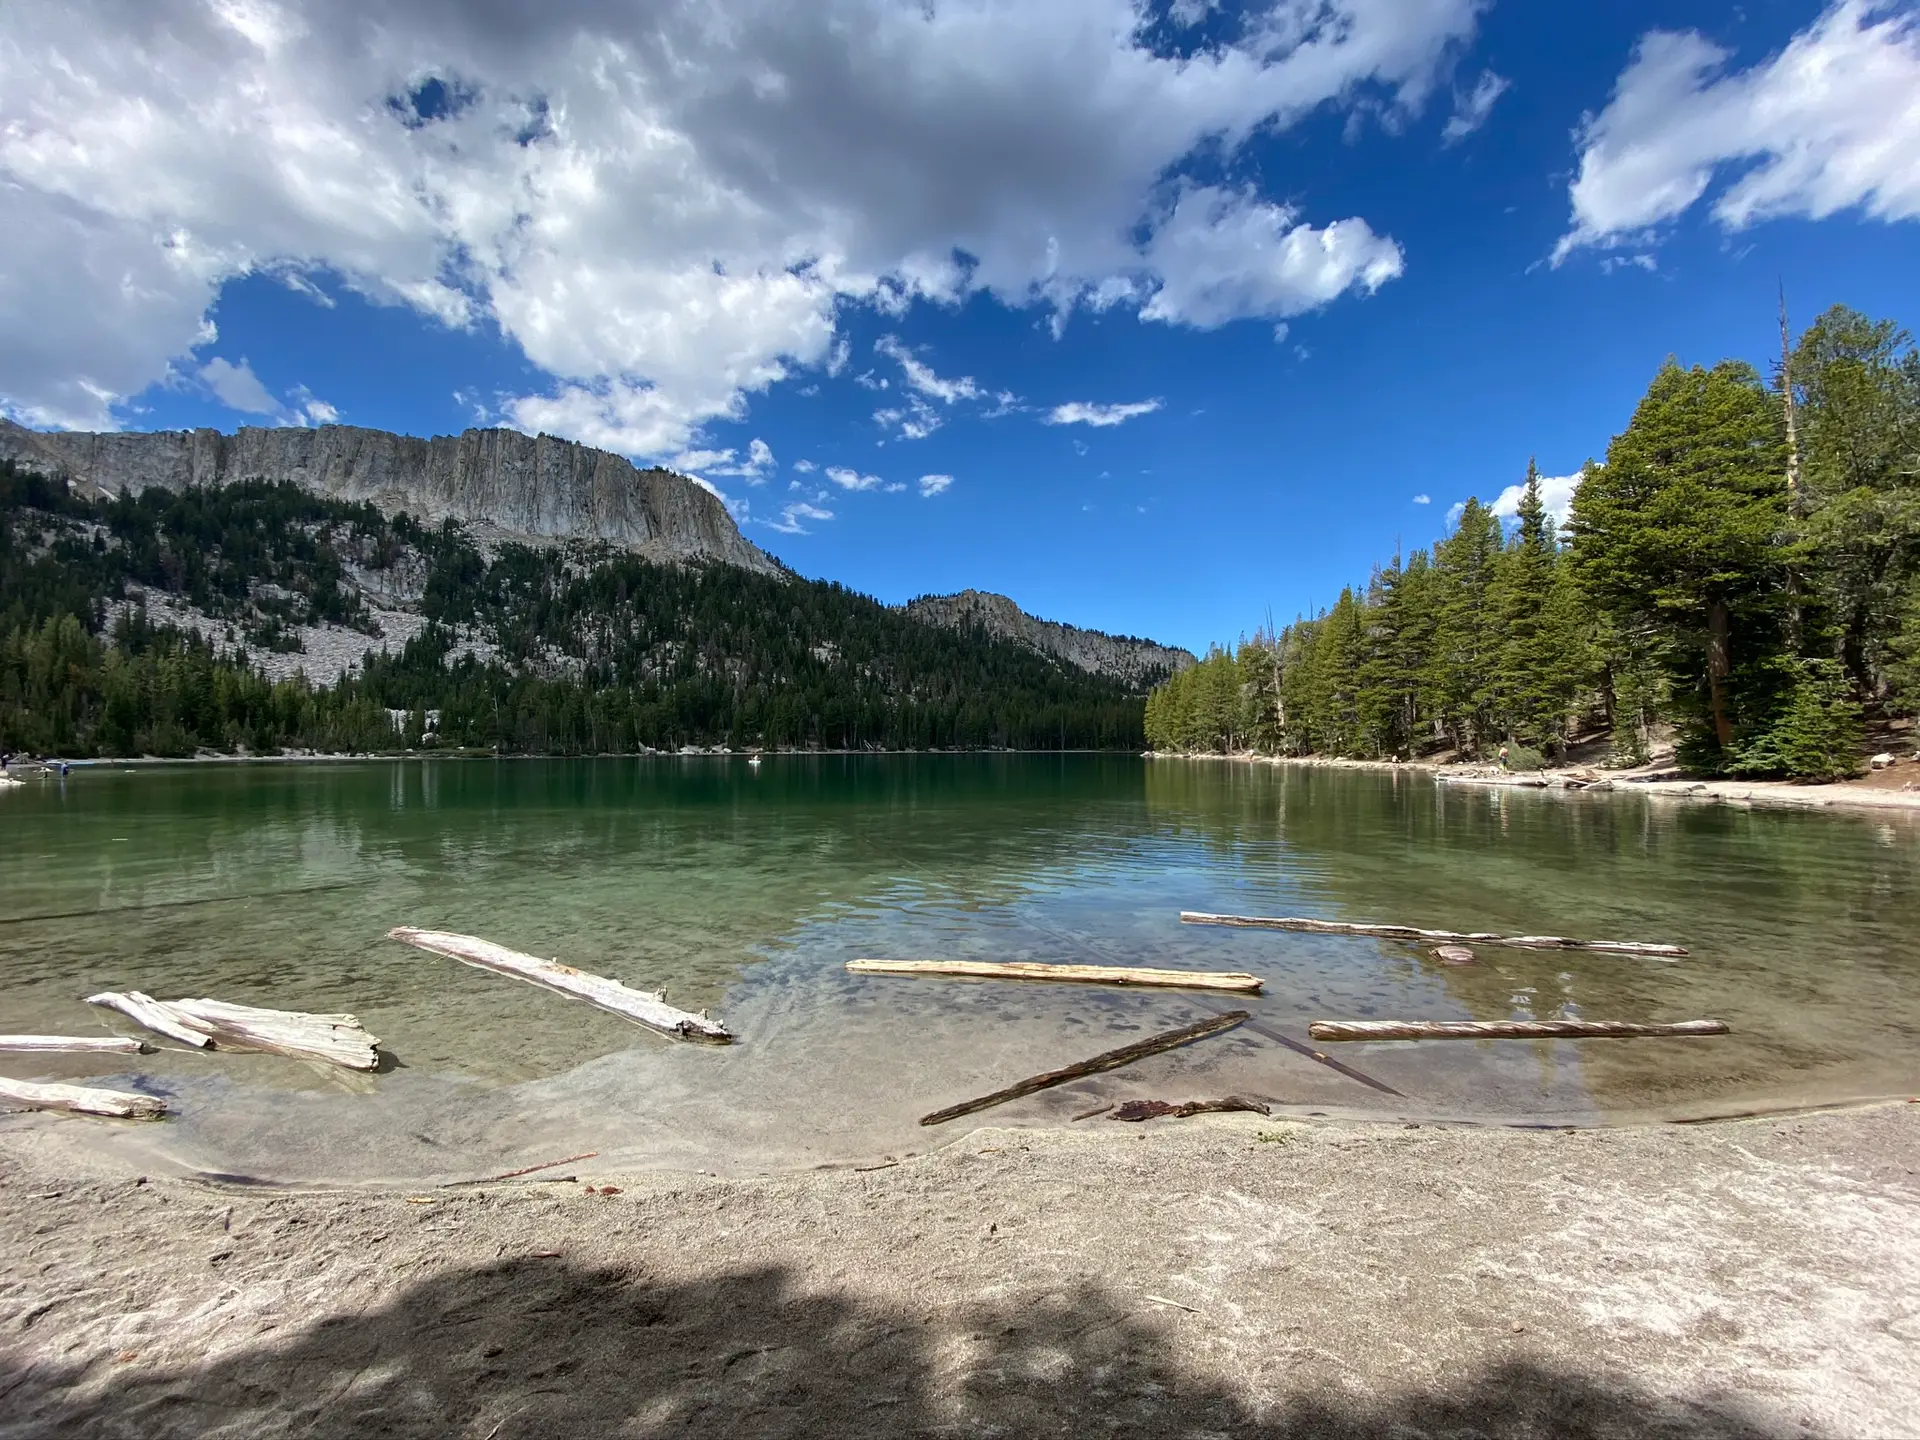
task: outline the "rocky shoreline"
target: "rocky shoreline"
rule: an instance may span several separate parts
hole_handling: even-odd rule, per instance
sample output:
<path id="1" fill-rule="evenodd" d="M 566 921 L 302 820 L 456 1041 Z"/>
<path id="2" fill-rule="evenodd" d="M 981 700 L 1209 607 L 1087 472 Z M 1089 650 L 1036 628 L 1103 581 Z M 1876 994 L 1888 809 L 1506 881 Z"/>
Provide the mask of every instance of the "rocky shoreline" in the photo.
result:
<path id="1" fill-rule="evenodd" d="M 1646 794 L 1657 798 L 1745 806 L 1767 806 L 1800 809 L 1852 808 L 1920 812 L 1920 780 L 1910 782 L 1915 788 L 1872 787 L 1856 783 L 1802 784 L 1789 782 L 1685 779 L 1670 766 L 1648 766 L 1637 770 L 1609 771 L 1580 767 L 1513 773 L 1478 764 L 1354 760 L 1334 757 L 1280 757 L 1247 752 L 1199 754 L 1148 751 L 1146 757 L 1158 760 L 1187 760 L 1428 775 L 1441 784 L 1590 793 Z M 1920 763 L 1906 766 L 1920 777 Z"/>

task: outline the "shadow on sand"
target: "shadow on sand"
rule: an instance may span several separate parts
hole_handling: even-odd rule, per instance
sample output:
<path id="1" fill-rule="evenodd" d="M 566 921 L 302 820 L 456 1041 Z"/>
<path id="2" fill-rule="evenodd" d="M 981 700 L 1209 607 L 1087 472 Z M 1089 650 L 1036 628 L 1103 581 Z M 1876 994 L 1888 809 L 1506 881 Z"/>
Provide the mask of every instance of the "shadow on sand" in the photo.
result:
<path id="1" fill-rule="evenodd" d="M 1463 1375 L 1449 1388 L 1357 1397 L 1323 1384 L 1302 1395 L 1289 1385 L 1286 1354 L 1231 1389 L 1181 1363 L 1176 1354 L 1205 1347 L 1206 1317 L 1176 1312 L 1143 1313 L 1139 1305 L 1093 1287 L 1007 1308 L 904 1312 L 800 1287 L 781 1269 L 746 1270 L 688 1283 L 660 1283 L 636 1271 L 529 1258 L 440 1275 L 409 1289 L 375 1312 L 335 1317 L 187 1369 L 169 1370 L 124 1357 L 109 1372 L 42 1359 L 0 1358 L 0 1436 L 469 1437 L 473 1440 L 670 1435 L 734 1440 L 764 1436 L 1295 1436 L 1334 1440 L 1440 1437 L 1770 1436 L 1782 1432 L 1755 1410 L 1679 1402 L 1518 1361 Z M 1278 1397 L 1258 1409 L 1247 1393 L 1263 1389 Z"/>

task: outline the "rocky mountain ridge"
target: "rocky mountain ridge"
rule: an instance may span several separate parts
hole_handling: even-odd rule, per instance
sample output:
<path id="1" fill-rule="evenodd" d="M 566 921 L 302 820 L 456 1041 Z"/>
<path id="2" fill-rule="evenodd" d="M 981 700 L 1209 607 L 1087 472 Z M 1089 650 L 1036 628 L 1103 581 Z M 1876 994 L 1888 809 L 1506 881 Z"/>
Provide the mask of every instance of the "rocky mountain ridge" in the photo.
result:
<path id="1" fill-rule="evenodd" d="M 577 539 L 614 544 L 654 561 L 715 560 L 765 574 L 784 574 L 778 563 L 744 538 L 720 499 L 688 478 L 661 468 L 638 469 L 621 456 L 547 435 L 484 428 L 425 439 L 354 426 L 243 428 L 230 435 L 214 430 L 103 433 L 34 431 L 0 418 L 0 456 L 34 471 L 67 479 L 89 496 L 135 493 L 152 485 L 176 491 L 192 486 L 216 487 L 243 480 L 289 481 L 317 494 L 434 522 L 447 518 L 504 533 L 502 538 L 541 541 Z"/>
<path id="2" fill-rule="evenodd" d="M 426 439 L 348 425 L 103 433 L 35 431 L 0 418 L 0 460 L 69 483 L 81 498 L 100 499 L 147 490 L 216 489 L 252 480 L 289 483 L 330 501 L 371 504 L 389 517 L 404 513 L 429 526 L 447 517 L 462 523 L 484 547 L 495 541 L 613 545 L 653 562 L 716 561 L 777 578 L 793 574 L 744 537 L 718 497 L 686 477 L 662 468 L 639 469 L 619 455 L 549 436 L 486 428 Z M 1196 661 L 1186 650 L 1037 619 L 1003 595 L 969 590 L 954 595 L 922 597 L 898 608 L 910 618 L 956 631 L 978 626 L 993 637 L 1012 640 L 1060 663 L 1142 690 Z M 366 644 L 361 633 L 314 622 L 298 626 L 310 675 L 330 681 L 356 661 Z M 388 595 L 394 576 L 354 569 L 347 580 L 377 610 L 396 645 L 419 626 L 417 593 Z M 183 627 L 212 635 L 226 628 L 156 593 L 150 601 Z"/>
<path id="3" fill-rule="evenodd" d="M 920 597 L 901 607 L 909 616 L 955 630 L 977 625 L 992 635 L 1020 642 L 1065 663 L 1143 689 L 1198 661 L 1192 652 L 1133 637 L 1117 636 L 1033 617 L 1004 595 L 970 589 L 952 595 Z"/>

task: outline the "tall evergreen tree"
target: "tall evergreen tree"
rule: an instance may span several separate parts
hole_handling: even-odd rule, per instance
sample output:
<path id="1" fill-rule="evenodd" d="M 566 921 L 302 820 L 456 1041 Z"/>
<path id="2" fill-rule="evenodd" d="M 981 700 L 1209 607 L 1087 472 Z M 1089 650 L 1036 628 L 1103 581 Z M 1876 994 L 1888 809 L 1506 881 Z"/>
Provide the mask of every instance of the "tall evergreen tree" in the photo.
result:
<path id="1" fill-rule="evenodd" d="M 1591 471 L 1576 493 L 1572 519 L 1574 557 L 1584 589 L 1602 607 L 1620 616 L 1653 622 L 1666 636 L 1665 656 L 1674 669 L 1675 697 L 1692 700 L 1691 754 L 1710 769 L 1730 764 L 1742 726 L 1759 724 L 1778 699 L 1782 560 L 1774 545 L 1785 519 L 1784 459 L 1778 412 L 1751 366 L 1735 362 L 1685 370 L 1671 360 L 1659 371 L 1626 430 L 1610 444 L 1606 466 Z"/>

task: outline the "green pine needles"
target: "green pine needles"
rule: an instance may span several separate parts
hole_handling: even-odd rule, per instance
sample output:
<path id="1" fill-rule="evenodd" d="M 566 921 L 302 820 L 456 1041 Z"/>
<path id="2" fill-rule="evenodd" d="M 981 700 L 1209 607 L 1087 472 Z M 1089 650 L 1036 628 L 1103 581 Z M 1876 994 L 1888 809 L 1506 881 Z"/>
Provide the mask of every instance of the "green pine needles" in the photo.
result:
<path id="1" fill-rule="evenodd" d="M 1747 363 L 1662 367 L 1602 462 L 1583 467 L 1564 534 L 1557 531 L 1532 462 L 1509 524 L 1471 498 L 1444 539 L 1384 567 L 1321 613 L 1221 650 L 1159 688 L 1146 705 L 1147 739 L 1155 748 L 1402 759 L 1443 750 L 1488 759 L 1500 748 L 1558 759 L 1576 732 L 1610 730 L 1614 764 L 1643 764 L 1670 735 L 1682 764 L 1700 773 L 1829 780 L 1858 772 L 1866 718 L 1920 710 L 1920 354 L 1900 327 L 1836 306 L 1807 329 L 1769 383 Z"/>

